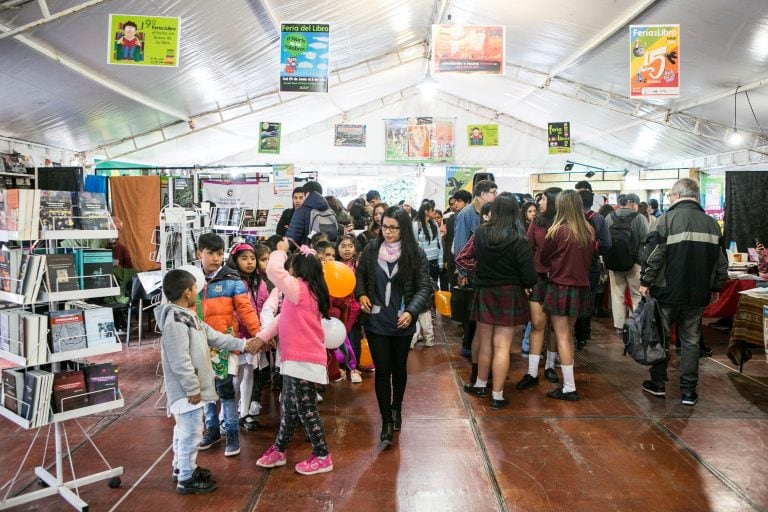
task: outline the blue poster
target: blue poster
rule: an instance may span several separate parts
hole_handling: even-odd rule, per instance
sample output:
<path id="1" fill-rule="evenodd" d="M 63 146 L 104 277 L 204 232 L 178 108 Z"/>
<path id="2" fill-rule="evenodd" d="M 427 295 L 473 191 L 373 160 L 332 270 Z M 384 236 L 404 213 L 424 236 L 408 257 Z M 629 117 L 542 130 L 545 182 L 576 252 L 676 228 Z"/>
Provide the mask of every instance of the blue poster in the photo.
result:
<path id="1" fill-rule="evenodd" d="M 280 91 L 299 92 L 328 92 L 329 58 L 329 24 L 282 23 L 281 27 L 280 62 Z"/>

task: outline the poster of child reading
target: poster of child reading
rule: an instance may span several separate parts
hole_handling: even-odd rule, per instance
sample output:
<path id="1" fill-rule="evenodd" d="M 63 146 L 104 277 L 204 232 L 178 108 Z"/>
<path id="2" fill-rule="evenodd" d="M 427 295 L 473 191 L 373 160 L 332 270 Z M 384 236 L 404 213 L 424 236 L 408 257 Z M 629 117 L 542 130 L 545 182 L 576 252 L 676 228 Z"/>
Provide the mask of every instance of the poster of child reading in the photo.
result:
<path id="1" fill-rule="evenodd" d="M 178 67 L 178 60 L 180 29 L 180 17 L 164 17 L 136 15 L 111 14 L 109 18 L 108 58 L 108 64 L 171 67 Z"/>

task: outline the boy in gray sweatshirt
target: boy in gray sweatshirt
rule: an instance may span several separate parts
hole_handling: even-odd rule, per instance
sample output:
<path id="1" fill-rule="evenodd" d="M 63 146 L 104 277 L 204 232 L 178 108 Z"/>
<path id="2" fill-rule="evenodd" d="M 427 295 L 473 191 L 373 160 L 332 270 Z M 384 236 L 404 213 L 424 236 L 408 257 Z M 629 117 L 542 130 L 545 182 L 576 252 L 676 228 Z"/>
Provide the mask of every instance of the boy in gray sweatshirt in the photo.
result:
<path id="1" fill-rule="evenodd" d="M 209 354 L 209 347 L 256 354 L 265 346 L 264 342 L 255 338 L 244 340 L 220 333 L 199 320 L 191 308 L 195 307 L 197 296 L 195 277 L 189 272 L 176 269 L 167 273 L 163 281 L 163 292 L 170 303 L 158 306 L 155 310 L 155 316 L 161 331 L 161 356 L 169 413 L 174 415 L 176 423 L 173 436 L 173 480 L 178 483 L 176 489 L 179 494 L 204 494 L 216 490 L 216 483 L 211 477 L 210 471 L 196 465 L 197 450 L 203 434 L 203 406 L 218 399 L 215 389 L 213 372 Z"/>

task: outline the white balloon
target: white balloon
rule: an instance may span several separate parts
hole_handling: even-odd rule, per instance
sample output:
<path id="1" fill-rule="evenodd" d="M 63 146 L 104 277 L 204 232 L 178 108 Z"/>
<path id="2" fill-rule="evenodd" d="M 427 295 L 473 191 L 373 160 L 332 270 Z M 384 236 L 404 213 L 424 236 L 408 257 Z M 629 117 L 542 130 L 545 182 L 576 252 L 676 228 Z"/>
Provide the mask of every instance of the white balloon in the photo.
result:
<path id="1" fill-rule="evenodd" d="M 339 319 L 335 318 L 326 319 L 322 317 L 321 322 L 325 337 L 325 346 L 329 349 L 336 349 L 344 343 L 346 336 L 346 329 L 343 323 Z"/>
<path id="2" fill-rule="evenodd" d="M 204 288 L 205 284 L 205 277 L 203 271 L 198 266 L 187 264 L 179 267 L 180 270 L 184 270 L 190 273 L 194 276 L 196 281 L 196 285 L 198 293 Z"/>

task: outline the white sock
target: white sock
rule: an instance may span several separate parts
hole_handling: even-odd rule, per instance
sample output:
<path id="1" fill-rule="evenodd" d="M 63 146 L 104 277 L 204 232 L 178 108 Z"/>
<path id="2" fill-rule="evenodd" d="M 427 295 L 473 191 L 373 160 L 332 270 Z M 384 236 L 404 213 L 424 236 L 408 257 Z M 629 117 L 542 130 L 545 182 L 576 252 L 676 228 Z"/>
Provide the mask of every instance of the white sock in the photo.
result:
<path id="1" fill-rule="evenodd" d="M 545 369 L 554 369 L 555 367 L 555 363 L 557 356 L 558 353 L 556 351 L 554 352 L 547 350 L 547 357 L 545 367 Z"/>
<path id="2" fill-rule="evenodd" d="M 320 460 L 326 460 L 327 456 L 327 455 L 325 456 L 318 456 L 317 458 Z"/>
<path id="3" fill-rule="evenodd" d="M 563 376 L 563 392 L 571 392 L 576 391 L 574 372 L 574 365 L 565 365 L 561 364 L 561 369 Z"/>
<path id="4" fill-rule="evenodd" d="M 487 380 L 483 380 L 479 378 L 477 378 L 475 383 L 474 386 L 475 387 L 482 388 L 487 387 Z"/>
<path id="5" fill-rule="evenodd" d="M 541 356 L 539 355 L 530 354 L 528 361 L 529 362 L 528 369 L 528 373 L 534 378 L 538 376 L 538 371 L 539 363 Z"/>
<path id="6" fill-rule="evenodd" d="M 498 392 L 494 391 L 492 391 L 492 398 L 495 400 L 503 400 L 503 391 Z"/>

